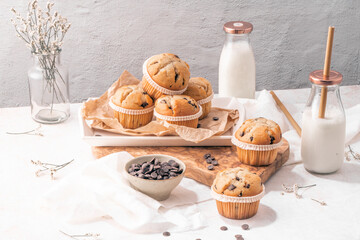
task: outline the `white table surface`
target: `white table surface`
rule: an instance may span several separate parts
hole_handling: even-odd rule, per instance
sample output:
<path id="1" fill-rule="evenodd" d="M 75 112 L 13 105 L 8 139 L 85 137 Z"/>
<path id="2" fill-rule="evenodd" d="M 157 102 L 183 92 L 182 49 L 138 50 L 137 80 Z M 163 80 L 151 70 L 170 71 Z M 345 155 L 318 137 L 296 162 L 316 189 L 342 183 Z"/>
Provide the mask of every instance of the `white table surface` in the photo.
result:
<path id="1" fill-rule="evenodd" d="M 0 109 L 0 239 L 8 240 L 17 239 L 28 240 L 55 239 L 64 240 L 69 238 L 60 233 L 59 229 L 76 234 L 91 232 L 100 233 L 103 239 L 234 239 L 234 234 L 242 234 L 245 239 L 360 239 L 360 161 L 345 161 L 343 167 L 338 172 L 328 175 L 316 175 L 308 173 L 301 164 L 282 167 L 277 173 L 265 183 L 267 192 L 261 203 L 257 216 L 247 220 L 231 220 L 221 217 L 217 212 L 214 200 L 197 204 L 208 221 L 208 227 L 195 231 L 180 233 L 174 233 L 169 237 L 164 237 L 160 234 L 142 235 L 126 232 L 112 224 L 110 220 L 101 220 L 84 224 L 71 224 L 61 221 L 44 210 L 40 204 L 42 195 L 59 180 L 50 180 L 49 176 L 36 177 L 34 173 L 36 168 L 30 163 L 31 159 L 54 163 L 62 163 L 72 159 L 76 159 L 72 166 L 64 169 L 56 174 L 58 179 L 64 178 L 72 170 L 81 166 L 87 162 L 95 160 L 91 153 L 91 148 L 79 138 L 80 133 L 78 115 L 80 104 L 71 104 L 71 116 L 66 122 L 56 125 L 43 125 L 42 130 L 45 137 L 24 135 L 16 136 L 4 134 L 8 131 L 17 131 L 31 129 L 38 124 L 31 120 L 29 107 Z M 301 112 L 309 94 L 309 89 L 275 91 L 299 123 L 301 117 Z M 342 100 L 346 109 L 360 103 L 360 86 L 341 87 Z M 281 184 L 297 184 L 303 185 L 316 183 L 317 186 L 304 192 L 303 199 L 296 199 L 293 194 L 281 194 Z M 360 151 L 360 135 L 352 143 L 354 148 Z M 311 197 L 325 201 L 329 206 L 323 206 L 311 200 Z M 243 223 L 249 224 L 251 229 L 247 231 L 240 229 Z M 224 232 L 219 229 L 223 224 L 230 229 Z"/>

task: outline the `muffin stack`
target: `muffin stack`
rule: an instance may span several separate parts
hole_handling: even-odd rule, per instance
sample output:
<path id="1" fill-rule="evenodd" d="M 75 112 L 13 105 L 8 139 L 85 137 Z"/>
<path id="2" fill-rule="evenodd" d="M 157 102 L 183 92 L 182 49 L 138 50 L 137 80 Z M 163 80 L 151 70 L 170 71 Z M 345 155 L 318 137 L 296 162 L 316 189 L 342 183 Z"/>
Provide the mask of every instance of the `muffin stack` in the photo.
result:
<path id="1" fill-rule="evenodd" d="M 109 105 L 114 111 L 114 117 L 117 118 L 123 127 L 133 129 L 143 126 L 151 122 L 154 114 L 158 120 L 163 120 L 169 123 L 195 128 L 198 126 L 198 120 L 206 117 L 210 111 L 213 94 L 211 84 L 204 78 L 190 78 L 190 72 L 188 64 L 176 55 L 168 53 L 151 56 L 143 65 L 143 75 L 142 82 L 137 86 L 134 85 L 121 87 L 110 100 Z"/>

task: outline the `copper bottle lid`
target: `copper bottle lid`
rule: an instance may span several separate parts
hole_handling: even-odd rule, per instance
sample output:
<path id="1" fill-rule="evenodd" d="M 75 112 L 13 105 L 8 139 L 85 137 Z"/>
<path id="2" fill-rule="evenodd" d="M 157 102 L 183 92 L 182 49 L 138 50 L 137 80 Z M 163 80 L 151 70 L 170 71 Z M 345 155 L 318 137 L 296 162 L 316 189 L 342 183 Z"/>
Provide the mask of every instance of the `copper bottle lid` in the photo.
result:
<path id="1" fill-rule="evenodd" d="M 330 85 L 337 85 L 341 83 L 343 78 L 342 74 L 338 72 L 331 70 L 329 74 L 329 77 L 325 77 L 323 74 L 323 70 L 315 70 L 309 74 L 309 80 L 313 83 L 319 85 L 327 86 Z"/>
<path id="2" fill-rule="evenodd" d="M 253 26 L 251 23 L 242 21 L 232 21 L 224 24 L 223 28 L 226 33 L 235 34 L 243 34 L 252 32 L 253 28 Z"/>

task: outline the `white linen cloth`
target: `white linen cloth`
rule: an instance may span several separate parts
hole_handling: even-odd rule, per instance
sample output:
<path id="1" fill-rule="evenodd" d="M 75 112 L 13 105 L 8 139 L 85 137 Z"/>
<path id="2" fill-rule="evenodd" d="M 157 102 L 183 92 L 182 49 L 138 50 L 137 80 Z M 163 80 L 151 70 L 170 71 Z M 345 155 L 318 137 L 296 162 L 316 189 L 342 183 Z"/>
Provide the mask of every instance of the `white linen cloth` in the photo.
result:
<path id="1" fill-rule="evenodd" d="M 144 194 L 133 189 L 129 184 L 122 173 L 124 164 L 133 157 L 128 152 L 119 152 L 104 157 L 98 160 L 88 163 L 62 180 L 48 192 L 44 196 L 46 207 L 53 210 L 72 223 L 84 223 L 98 220 L 104 217 L 110 217 L 122 228 L 129 231 L 134 231 L 138 233 L 151 233 L 162 232 L 166 230 L 170 230 L 174 232 L 179 231 L 195 230 L 204 227 L 206 224 L 205 220 L 198 210 L 196 203 L 205 201 L 211 198 L 208 187 L 200 184 L 194 184 L 193 180 L 185 178 L 182 181 L 173 191 L 169 199 L 160 202 Z"/>

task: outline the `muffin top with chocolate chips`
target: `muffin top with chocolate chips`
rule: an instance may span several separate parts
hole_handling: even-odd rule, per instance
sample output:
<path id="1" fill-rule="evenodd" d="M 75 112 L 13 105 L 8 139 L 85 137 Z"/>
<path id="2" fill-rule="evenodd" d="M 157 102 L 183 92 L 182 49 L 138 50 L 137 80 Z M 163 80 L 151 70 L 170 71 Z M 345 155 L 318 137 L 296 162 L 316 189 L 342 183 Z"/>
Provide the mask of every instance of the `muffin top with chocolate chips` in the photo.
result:
<path id="1" fill-rule="evenodd" d="M 155 107 L 155 111 L 160 114 L 168 116 L 185 116 L 192 115 L 197 113 L 201 110 L 200 109 L 196 101 L 192 98 L 188 96 L 184 95 L 175 95 L 171 96 L 169 95 L 165 95 L 156 100 Z"/>
<path id="2" fill-rule="evenodd" d="M 235 136 L 240 141 L 247 143 L 259 145 L 268 145 L 275 144 L 280 142 L 282 136 L 281 134 L 281 130 L 278 124 L 271 120 L 265 118 L 259 117 L 260 118 L 250 119 L 245 121 L 240 128 L 236 131 Z"/>
<path id="3" fill-rule="evenodd" d="M 123 108 L 139 110 L 151 107 L 154 105 L 153 99 L 142 89 L 137 85 L 125 85 L 127 86 L 123 86 L 117 90 L 112 99 L 112 102 L 116 105 Z"/>
<path id="4" fill-rule="evenodd" d="M 210 83 L 207 79 L 200 77 L 196 77 L 194 78 L 190 78 L 187 90 L 182 94 L 190 96 L 193 98 L 197 101 L 205 98 L 209 96 L 213 93 L 212 87 Z"/>
<path id="5" fill-rule="evenodd" d="M 213 183 L 212 187 L 215 192 L 219 194 L 223 194 L 228 196 L 239 197 L 245 197 L 254 196 L 262 192 L 263 188 L 262 187 L 261 179 L 258 175 L 254 174 L 243 168 L 239 167 L 224 170 L 219 172 L 218 173 Z"/>
<path id="6" fill-rule="evenodd" d="M 164 53 L 162 54 L 156 55 L 150 58 L 147 62 L 146 67 L 149 75 L 156 83 L 165 88 L 171 90 L 180 90 L 185 89 L 188 85 L 189 80 L 190 76 L 189 66 L 186 62 L 182 60 L 176 55 L 168 53 Z"/>

